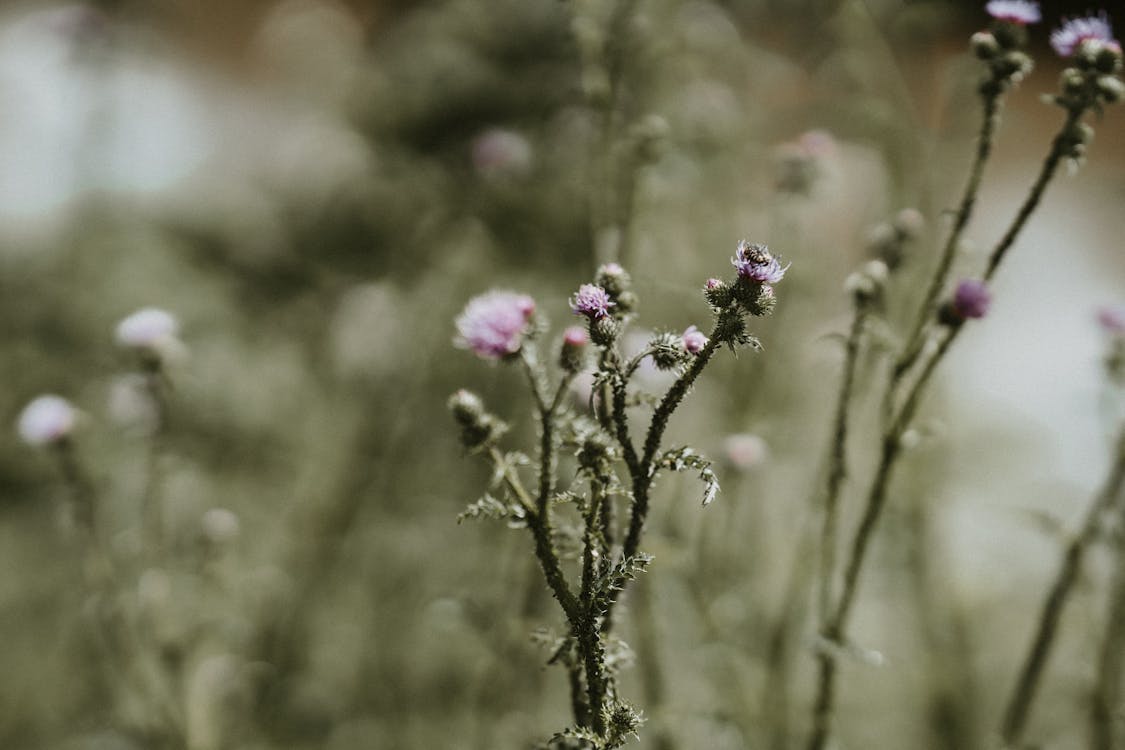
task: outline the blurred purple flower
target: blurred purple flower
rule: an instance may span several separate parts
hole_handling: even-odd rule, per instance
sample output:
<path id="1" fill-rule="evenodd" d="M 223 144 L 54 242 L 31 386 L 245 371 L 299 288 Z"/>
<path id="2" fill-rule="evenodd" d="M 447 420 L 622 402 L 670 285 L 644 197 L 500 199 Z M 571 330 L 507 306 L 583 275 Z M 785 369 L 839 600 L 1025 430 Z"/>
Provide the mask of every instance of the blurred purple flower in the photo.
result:
<path id="1" fill-rule="evenodd" d="M 535 302 L 530 296 L 509 291 L 492 291 L 471 299 L 460 316 L 455 321 L 459 335 L 455 340 L 455 345 L 471 350 L 479 356 L 490 359 L 499 359 L 519 352 L 530 317 L 535 309 Z"/>
<path id="2" fill-rule="evenodd" d="M 591 284 L 583 284 L 570 300 L 571 309 L 576 314 L 585 316 L 593 320 L 604 318 L 609 315 L 609 308 L 615 305 L 604 288 Z"/>
<path id="3" fill-rule="evenodd" d="M 485 178 L 506 174 L 525 174 L 529 169 L 533 160 L 532 148 L 526 138 L 515 132 L 494 127 L 482 133 L 473 140 L 471 147 L 471 156 L 474 169 Z"/>
<path id="4" fill-rule="evenodd" d="M 20 414 L 17 425 L 17 431 L 24 442 L 32 446 L 41 446 L 57 443 L 67 438 L 74 429 L 77 419 L 77 412 L 68 400 L 56 395 L 42 395 L 31 401 Z"/>
<path id="5" fill-rule="evenodd" d="M 1108 333 L 1119 336 L 1125 335 L 1125 306 L 1119 305 L 1107 305 L 1099 308 L 1097 312 L 1097 320 L 1101 327 Z"/>
<path id="6" fill-rule="evenodd" d="M 694 355 L 699 353 L 708 344 L 708 337 L 703 333 L 693 324 L 685 330 L 682 336 L 682 340 L 684 348 L 687 352 Z"/>
<path id="7" fill-rule="evenodd" d="M 734 468 L 744 471 L 754 468 L 762 464 L 768 459 L 769 453 L 768 445 L 760 436 L 748 433 L 730 434 L 724 441 L 724 451 L 727 459 Z"/>
<path id="8" fill-rule="evenodd" d="M 1102 43 L 1116 49 L 1120 49 L 1120 45 L 1114 37 L 1109 17 L 1104 10 L 1097 14 L 1079 18 L 1074 18 L 1064 21 L 1062 25 L 1051 33 L 1050 40 L 1051 45 L 1061 57 L 1072 57 L 1084 42 L 1091 40 Z"/>
<path id="9" fill-rule="evenodd" d="M 974 318 L 982 318 L 987 314 L 991 301 L 991 294 L 987 286 L 983 281 L 970 279 L 961 281 L 956 288 L 953 301 L 953 310 L 961 319 Z"/>
<path id="10" fill-rule="evenodd" d="M 771 255 L 766 245 L 751 243 L 745 240 L 741 240 L 738 245 L 736 256 L 732 257 L 732 263 L 740 276 L 749 280 L 761 283 L 776 283 L 782 279 L 789 266 L 782 267 L 778 259 Z"/>
<path id="11" fill-rule="evenodd" d="M 1022 25 L 1041 22 L 1041 14 L 1038 2 L 1033 2 L 1029 0 L 991 0 L 986 5 L 986 12 L 994 18 Z"/>

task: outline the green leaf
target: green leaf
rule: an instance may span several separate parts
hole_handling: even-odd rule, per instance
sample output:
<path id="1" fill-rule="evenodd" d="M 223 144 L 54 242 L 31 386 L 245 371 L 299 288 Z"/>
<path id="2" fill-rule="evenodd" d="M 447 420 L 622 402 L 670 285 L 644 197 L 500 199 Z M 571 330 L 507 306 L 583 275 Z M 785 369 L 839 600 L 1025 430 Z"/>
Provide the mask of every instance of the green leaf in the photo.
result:
<path id="1" fill-rule="evenodd" d="M 666 451 L 655 464 L 657 469 L 663 468 L 678 472 L 692 470 L 697 471 L 699 477 L 704 483 L 704 490 L 702 503 L 705 507 L 714 500 L 720 490 L 720 486 L 717 477 L 712 468 L 712 462 L 694 451 L 695 450 L 687 446 Z"/>
<path id="2" fill-rule="evenodd" d="M 524 508 L 517 503 L 503 501 L 487 493 L 476 501 L 468 505 L 465 510 L 458 515 L 457 519 L 458 525 L 467 519 L 474 520 L 488 519 L 497 520 L 506 520 L 512 526 L 523 526 L 526 520 Z"/>

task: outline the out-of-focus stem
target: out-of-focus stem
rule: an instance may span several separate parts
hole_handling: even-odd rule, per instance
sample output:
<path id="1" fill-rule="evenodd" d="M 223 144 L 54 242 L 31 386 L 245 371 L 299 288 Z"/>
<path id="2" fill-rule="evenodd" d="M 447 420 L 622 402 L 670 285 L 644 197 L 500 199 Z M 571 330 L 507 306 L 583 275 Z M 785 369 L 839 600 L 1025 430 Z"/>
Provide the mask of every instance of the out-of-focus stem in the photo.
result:
<path id="1" fill-rule="evenodd" d="M 896 381 L 912 366 L 923 349 L 925 326 L 931 319 L 942 291 L 946 284 L 964 231 L 972 215 L 986 163 L 991 153 L 995 128 L 999 118 L 1000 92 L 983 93 L 983 114 L 980 132 L 978 136 L 976 155 L 953 224 L 922 302 L 919 307 L 904 350 L 895 365 L 893 377 Z"/>
<path id="2" fill-rule="evenodd" d="M 822 528 L 819 602 L 821 625 L 826 622 L 830 612 L 836 568 L 838 513 L 838 501 L 847 473 L 847 445 L 848 411 L 854 384 L 854 379 L 867 312 L 867 305 L 857 299 L 850 331 L 845 344 L 845 358 L 842 379 L 836 402 L 832 443 L 825 496 Z"/>
<path id="3" fill-rule="evenodd" d="M 1125 746 L 1125 718 L 1120 711 L 1123 701 L 1122 683 L 1125 676 L 1125 525 L 1119 525 L 1114 540 L 1114 571 L 1106 622 L 1101 649 L 1098 674 L 1091 702 L 1091 750 L 1119 750 Z M 1119 524 L 1125 521 L 1125 506 L 1118 509 Z"/>
<path id="4" fill-rule="evenodd" d="M 1025 730 L 1028 717 L 1048 658 L 1050 654 L 1065 605 L 1080 573 L 1086 551 L 1102 529 L 1102 517 L 1118 500 L 1125 485 L 1125 428 L 1118 438 L 1113 466 L 1101 490 L 1089 509 L 1080 530 L 1067 545 L 1060 568 L 1043 605 L 1035 632 L 1004 714 L 1000 735 L 1006 747 L 1017 747 Z"/>

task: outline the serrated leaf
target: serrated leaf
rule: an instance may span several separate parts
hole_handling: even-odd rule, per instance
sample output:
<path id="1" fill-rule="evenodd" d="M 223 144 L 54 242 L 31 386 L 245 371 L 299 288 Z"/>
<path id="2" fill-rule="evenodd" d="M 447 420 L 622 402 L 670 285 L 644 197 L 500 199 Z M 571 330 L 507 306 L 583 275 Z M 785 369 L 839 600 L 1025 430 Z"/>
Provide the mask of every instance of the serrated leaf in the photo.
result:
<path id="1" fill-rule="evenodd" d="M 522 526 L 525 521 L 525 511 L 519 504 L 502 501 L 487 493 L 476 501 L 470 504 L 457 516 L 457 523 L 461 524 L 465 520 L 479 520 L 483 519 L 505 520 L 512 524 L 517 524 Z"/>
<path id="2" fill-rule="evenodd" d="M 642 551 L 614 565 L 604 576 L 602 576 L 596 581 L 591 604 L 592 610 L 599 616 L 607 610 L 616 592 L 623 590 L 629 582 L 635 580 L 641 574 L 645 572 L 653 557 Z"/>
<path id="3" fill-rule="evenodd" d="M 707 506 L 714 500 L 720 490 L 720 486 L 717 477 L 712 468 L 712 462 L 694 451 L 694 449 L 685 446 L 680 448 L 672 449 L 665 452 L 656 463 L 655 469 L 665 468 L 676 472 L 691 470 L 697 471 L 700 480 L 704 482 L 704 491 L 702 505 Z"/>

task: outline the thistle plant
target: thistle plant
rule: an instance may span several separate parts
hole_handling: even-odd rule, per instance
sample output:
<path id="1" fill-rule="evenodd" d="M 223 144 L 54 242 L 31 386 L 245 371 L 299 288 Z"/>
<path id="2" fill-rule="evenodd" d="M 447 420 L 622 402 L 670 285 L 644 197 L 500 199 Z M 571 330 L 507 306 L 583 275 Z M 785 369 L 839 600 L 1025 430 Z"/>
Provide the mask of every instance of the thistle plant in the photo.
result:
<path id="1" fill-rule="evenodd" d="M 879 456 L 858 524 L 852 533 L 842 570 L 836 567 L 836 501 L 843 479 L 847 440 L 848 406 L 856 354 L 862 334 L 862 314 L 869 293 L 878 287 L 870 277 L 859 276 L 852 289 L 864 291 L 857 304 L 837 411 L 832 463 L 826 495 L 820 587 L 822 614 L 819 630 L 818 678 L 807 750 L 821 750 L 829 741 L 836 701 L 839 659 L 849 646 L 847 630 L 870 545 L 889 498 L 893 473 L 908 442 L 906 438 L 936 369 L 969 322 L 984 318 L 993 299 L 988 285 L 1038 205 L 1061 163 L 1067 161 L 1077 167 L 1084 159 L 1093 131 L 1083 117 L 1121 99 L 1121 51 L 1104 14 L 1064 22 L 1051 36 L 1052 47 L 1071 64 L 1063 73 L 1059 93 L 1049 99 L 1065 111 L 1065 118 L 1026 197 L 1003 236 L 991 250 L 980 278 L 962 279 L 949 291 L 950 277 L 963 232 L 969 223 L 995 134 L 1001 98 L 1031 69 L 1031 59 L 1025 50 L 1029 25 L 1041 20 L 1037 2 L 993 0 L 985 7 L 993 19 L 989 30 L 973 35 L 972 48 L 987 67 L 979 88 L 982 104 L 982 124 L 970 175 L 949 232 L 906 339 L 890 367 L 883 396 L 883 424 Z M 1018 736 L 1026 701 L 1016 698 L 1004 725 L 1004 735 L 1009 741 Z"/>
<path id="2" fill-rule="evenodd" d="M 714 319 L 708 335 L 693 324 L 681 333 L 657 333 L 639 353 L 627 358 L 622 352 L 621 337 L 635 319 L 638 300 L 626 270 L 616 262 L 602 265 L 591 283 L 582 284 L 569 301 L 572 312 L 585 319 L 585 328 L 567 328 L 559 345 L 547 344 L 547 327 L 529 296 L 497 290 L 471 300 L 457 321 L 457 344 L 483 358 L 521 368 L 530 392 L 539 438 L 536 458 L 502 448 L 507 425 L 474 394 L 463 390 L 452 395 L 448 405 L 461 430 L 461 442 L 470 453 L 486 458 L 495 471 L 489 492 L 468 507 L 460 518 L 493 518 L 529 530 L 542 574 L 563 615 L 566 630 L 550 641 L 551 661 L 567 669 L 574 725 L 554 735 L 548 747 L 620 747 L 641 726 L 641 713 L 618 693 L 616 665 L 625 646 L 613 636 L 614 611 L 630 584 L 646 571 L 653 558 L 640 548 L 657 478 L 666 472 L 694 471 L 704 483 L 702 505 L 711 504 L 720 488 L 710 461 L 688 446 L 665 447 L 665 434 L 671 417 L 719 349 L 759 349 L 759 341 L 747 331 L 748 317 L 767 315 L 776 303 L 772 285 L 782 280 L 787 268 L 763 245 L 741 241 L 732 260 L 736 273 L 730 280 L 708 279 L 702 293 Z M 595 362 L 588 414 L 580 414 L 566 402 L 566 392 L 589 358 Z M 645 359 L 677 376 L 663 394 L 646 394 L 636 385 L 634 376 Z M 637 407 L 652 408 L 639 445 L 635 438 Z M 565 550 L 575 550 L 573 561 Z"/>

